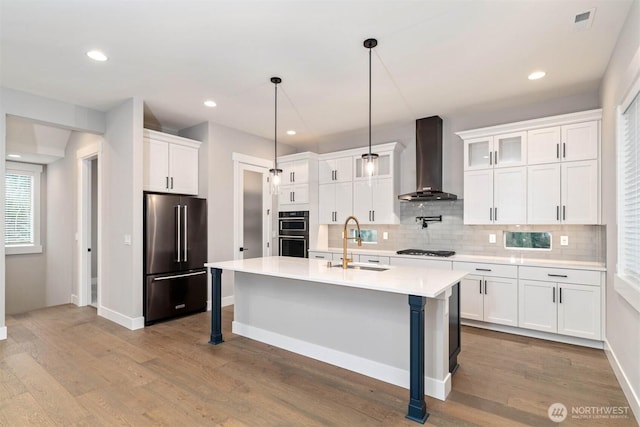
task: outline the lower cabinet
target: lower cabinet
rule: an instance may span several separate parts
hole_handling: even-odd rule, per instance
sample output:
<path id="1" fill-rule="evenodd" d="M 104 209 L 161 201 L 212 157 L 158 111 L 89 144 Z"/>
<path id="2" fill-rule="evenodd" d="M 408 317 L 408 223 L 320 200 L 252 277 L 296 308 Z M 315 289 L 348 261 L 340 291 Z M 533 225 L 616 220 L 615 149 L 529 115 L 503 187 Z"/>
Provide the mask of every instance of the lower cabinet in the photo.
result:
<path id="1" fill-rule="evenodd" d="M 517 308 L 518 296 L 517 280 L 512 278 L 489 277 L 474 275 L 469 275 L 461 281 L 461 317 L 468 319 L 488 322 L 498 324 L 513 326 L 517 326 L 518 318 Z"/>
<path id="2" fill-rule="evenodd" d="M 579 284 L 548 282 L 523 279 L 519 281 L 520 300 L 519 305 L 519 327 L 596 340 L 601 340 L 601 288 L 597 286 Z"/>

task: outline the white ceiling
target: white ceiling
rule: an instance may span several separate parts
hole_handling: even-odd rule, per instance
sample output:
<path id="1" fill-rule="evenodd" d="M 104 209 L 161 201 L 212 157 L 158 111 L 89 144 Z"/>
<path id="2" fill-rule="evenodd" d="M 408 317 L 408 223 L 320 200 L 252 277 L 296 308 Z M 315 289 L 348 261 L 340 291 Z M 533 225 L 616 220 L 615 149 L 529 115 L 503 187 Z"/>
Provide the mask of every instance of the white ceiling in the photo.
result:
<path id="1" fill-rule="evenodd" d="M 177 130 L 208 120 L 268 138 L 273 139 L 274 91 L 270 76 L 282 76 L 278 117 L 278 140 L 294 146 L 363 127 L 368 124 L 368 51 L 361 45 L 366 38 L 375 37 L 380 42 L 373 54 L 373 125 L 404 123 L 435 114 L 445 116 L 478 105 L 510 99 L 542 99 L 596 91 L 632 0 L 477 0 L 371 1 L 113 0 L 0 0 L 1 56 L 1 85 L 8 87 L 104 111 L 135 95 L 143 98 L 149 121 L 158 121 L 165 128 Z M 596 7 L 592 29 L 578 32 L 573 30 L 574 15 Z M 110 57 L 106 63 L 91 62 L 84 53 L 91 49 L 101 49 Z M 547 71 L 547 77 L 538 81 L 527 81 L 527 75 L 538 68 Z M 201 103 L 211 97 L 219 105 L 211 110 Z M 296 136 L 284 135 L 286 129 L 296 129 Z"/>

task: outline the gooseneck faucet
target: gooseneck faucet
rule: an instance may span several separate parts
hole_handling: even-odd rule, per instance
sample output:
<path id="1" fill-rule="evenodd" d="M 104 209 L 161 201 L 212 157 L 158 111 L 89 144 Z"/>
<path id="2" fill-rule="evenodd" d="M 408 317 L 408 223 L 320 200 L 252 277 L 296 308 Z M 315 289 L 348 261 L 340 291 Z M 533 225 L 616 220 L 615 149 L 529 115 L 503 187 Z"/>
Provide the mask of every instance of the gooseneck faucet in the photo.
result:
<path id="1" fill-rule="evenodd" d="M 361 233 L 360 227 L 358 219 L 354 216 L 348 216 L 344 224 L 343 233 L 343 248 L 342 269 L 348 269 L 348 263 L 354 260 L 351 258 L 347 258 L 347 243 L 348 239 L 353 239 L 357 241 L 358 246 L 362 246 L 362 240 L 360 235 Z M 348 237 L 347 226 L 350 220 L 352 220 L 356 223 L 357 229 L 357 235 L 354 237 Z"/>

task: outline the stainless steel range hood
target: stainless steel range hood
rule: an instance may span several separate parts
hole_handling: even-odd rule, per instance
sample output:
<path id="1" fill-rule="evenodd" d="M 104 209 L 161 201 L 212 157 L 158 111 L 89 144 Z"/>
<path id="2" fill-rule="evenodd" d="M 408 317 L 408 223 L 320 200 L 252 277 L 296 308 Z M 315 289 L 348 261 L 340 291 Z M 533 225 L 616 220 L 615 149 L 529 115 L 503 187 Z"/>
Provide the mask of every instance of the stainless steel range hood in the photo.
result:
<path id="1" fill-rule="evenodd" d="M 416 176 L 417 192 L 399 195 L 398 199 L 404 201 L 430 201 L 453 200 L 457 199 L 456 195 L 448 193 L 442 191 L 442 162 L 443 124 L 442 119 L 438 116 L 434 116 L 416 120 Z"/>

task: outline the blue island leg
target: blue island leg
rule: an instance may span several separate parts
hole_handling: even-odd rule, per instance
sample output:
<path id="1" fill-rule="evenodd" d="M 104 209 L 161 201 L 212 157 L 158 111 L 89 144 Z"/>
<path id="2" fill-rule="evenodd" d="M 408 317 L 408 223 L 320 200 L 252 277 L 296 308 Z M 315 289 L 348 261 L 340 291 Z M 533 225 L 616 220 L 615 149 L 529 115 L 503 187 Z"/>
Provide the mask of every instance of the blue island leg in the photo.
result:
<path id="1" fill-rule="evenodd" d="M 222 336 L 221 327 L 221 281 L 222 269 L 211 268 L 212 282 L 212 289 L 211 296 L 212 300 L 211 327 L 210 344 L 215 345 L 222 343 L 224 341 Z"/>
<path id="2" fill-rule="evenodd" d="M 410 315 L 410 399 L 406 418 L 424 424 L 429 415 L 427 411 L 424 390 L 425 386 L 424 382 L 425 356 L 425 297 L 413 295 L 409 295 Z"/>

